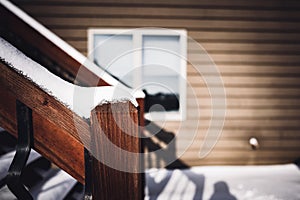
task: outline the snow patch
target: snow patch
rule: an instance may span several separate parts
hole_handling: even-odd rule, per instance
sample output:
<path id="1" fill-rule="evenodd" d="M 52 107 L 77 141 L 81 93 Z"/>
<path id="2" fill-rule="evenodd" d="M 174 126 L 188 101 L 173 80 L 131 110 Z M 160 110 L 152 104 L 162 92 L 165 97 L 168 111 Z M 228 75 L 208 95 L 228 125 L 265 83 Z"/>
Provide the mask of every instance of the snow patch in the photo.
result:
<path id="1" fill-rule="evenodd" d="M 249 166 L 222 166 L 192 167 L 189 169 L 177 171 L 179 170 L 151 169 L 146 172 L 146 187 L 145 189 L 146 195 L 145 199 L 182 199 L 183 196 L 188 197 L 186 199 L 222 199 L 235 200 L 239 199 L 246 200 L 275 200 L 300 199 L 299 190 L 300 192 L 300 169 L 294 164 L 285 164 L 281 165 Z"/>

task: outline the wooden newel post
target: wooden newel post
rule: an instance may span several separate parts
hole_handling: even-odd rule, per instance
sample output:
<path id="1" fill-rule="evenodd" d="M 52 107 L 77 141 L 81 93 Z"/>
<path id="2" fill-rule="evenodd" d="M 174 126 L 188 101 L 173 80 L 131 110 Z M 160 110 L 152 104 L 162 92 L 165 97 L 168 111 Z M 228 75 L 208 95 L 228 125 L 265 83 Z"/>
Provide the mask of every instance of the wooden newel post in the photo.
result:
<path id="1" fill-rule="evenodd" d="M 94 200 L 121 200 L 119 199 L 138 200 L 143 199 L 143 174 L 140 173 L 142 165 L 141 160 L 138 154 L 141 152 L 141 141 L 139 136 L 138 117 L 138 109 L 128 101 L 125 102 L 113 103 L 109 103 L 97 106 L 91 113 L 91 136 L 92 170 L 92 194 Z"/>

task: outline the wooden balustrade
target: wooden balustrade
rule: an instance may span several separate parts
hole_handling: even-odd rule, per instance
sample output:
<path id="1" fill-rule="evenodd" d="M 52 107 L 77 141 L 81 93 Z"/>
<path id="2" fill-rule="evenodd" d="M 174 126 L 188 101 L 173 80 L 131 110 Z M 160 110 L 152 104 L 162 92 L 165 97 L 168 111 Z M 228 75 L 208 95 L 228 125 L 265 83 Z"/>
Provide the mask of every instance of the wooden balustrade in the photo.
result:
<path id="1" fill-rule="evenodd" d="M 96 157 L 101 154 L 112 157 L 122 164 L 126 165 L 135 172 L 140 171 L 142 164 L 138 157 L 119 157 L 122 155 L 117 152 L 106 151 L 107 145 L 101 140 L 101 136 L 106 135 L 110 141 L 124 150 L 135 153 L 141 152 L 141 146 L 138 123 L 139 117 L 137 108 L 132 105 L 129 101 L 117 103 L 113 105 L 116 109 L 111 110 L 111 104 L 100 105 L 93 110 L 91 117 L 91 121 L 83 119 L 77 115 L 38 86 L 30 81 L 22 75 L 11 68 L 5 63 L 0 61 L 0 94 L 2 98 L 0 100 L 0 125 L 11 133 L 17 138 L 15 101 L 18 100 L 22 102 L 32 109 L 33 115 L 34 149 L 78 180 L 83 184 L 85 180 L 84 153 L 84 144 L 91 142 L 91 146 L 97 152 L 93 152 Z M 92 162 L 91 166 L 93 199 L 142 199 L 143 195 L 143 174 L 139 173 L 129 173 L 111 168 L 102 163 L 96 158 L 92 158 Z M 73 124 L 75 119 L 78 125 Z M 117 126 L 122 123 L 122 127 Z M 131 121 L 135 123 L 128 123 Z"/>
<path id="2" fill-rule="evenodd" d="M 15 103 L 17 99 L 25 104 L 33 110 L 33 125 L 35 144 L 34 148 L 41 154 L 67 172 L 83 184 L 84 182 L 84 148 L 77 131 L 78 127 L 81 134 L 89 138 L 89 124 L 84 120 L 75 114 L 65 106 L 50 95 L 42 90 L 23 76 L 1 62 L 0 65 L 0 93 L 2 98 L 0 100 L 0 125 L 16 137 L 17 137 L 16 114 Z M 75 127 L 73 119 L 74 116 L 79 125 Z"/>

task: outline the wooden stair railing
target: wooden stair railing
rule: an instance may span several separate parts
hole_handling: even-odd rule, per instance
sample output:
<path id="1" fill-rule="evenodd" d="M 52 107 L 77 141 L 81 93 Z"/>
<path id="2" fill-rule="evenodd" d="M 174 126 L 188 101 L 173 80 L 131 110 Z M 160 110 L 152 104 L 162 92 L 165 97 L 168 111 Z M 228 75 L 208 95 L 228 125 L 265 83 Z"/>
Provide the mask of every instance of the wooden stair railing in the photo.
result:
<path id="1" fill-rule="evenodd" d="M 116 145 L 127 151 L 137 153 L 141 152 L 141 145 L 139 137 L 138 122 L 138 112 L 136 107 L 132 105 L 130 101 L 111 103 L 97 106 L 93 111 L 90 120 L 84 119 L 76 114 L 36 84 L 31 81 L 1 59 L 0 66 L 0 94 L 2 98 L 0 100 L 0 125 L 16 137 L 17 137 L 16 112 L 15 103 L 17 99 L 32 109 L 33 126 L 34 136 L 34 149 L 68 173 L 80 182 L 85 184 L 84 144 L 91 144 L 97 151 L 92 153 L 96 154 L 106 152 L 106 145 L 100 140 L 101 130 Z M 93 199 L 142 199 L 143 193 L 142 173 L 128 173 L 113 169 L 103 164 L 96 158 L 92 158 L 91 168 L 92 178 L 92 191 Z M 139 172 L 141 165 L 141 161 L 137 158 L 129 160 L 126 158 L 120 158 L 118 153 L 108 152 L 106 154 L 116 158 L 118 162 L 122 162 Z M 125 132 L 116 125 L 122 123 L 129 132 L 133 136 L 127 136 Z M 126 124 L 131 120 L 135 122 L 136 126 L 126 127 Z M 118 110 L 111 110 L 109 105 L 117 106 Z M 116 116 L 115 121 L 111 118 Z"/>
<path id="2" fill-rule="evenodd" d="M 74 55 L 71 56 L 69 52 L 58 44 L 58 41 L 56 45 L 52 40 L 48 38 L 50 34 L 57 41 L 61 40 L 61 39 L 34 19 L 29 16 L 27 21 L 18 16 L 14 11 L 15 10 L 20 9 L 9 2 L 0 2 L 0 36 L 8 41 L 34 60 L 42 65 L 51 71 L 51 66 L 46 66 L 50 62 L 55 63 L 56 68 L 69 74 L 73 78 L 62 77 L 73 83 L 86 86 L 106 86 L 113 85 L 113 82 L 122 85 L 122 83 L 120 83 L 111 76 L 108 81 L 104 77 L 110 77 L 110 75 L 105 72 L 99 73 L 103 76 L 100 76 L 91 70 L 88 65 L 96 68 L 100 68 L 86 58 L 86 62 L 83 62 L 84 57 L 72 47 L 70 47 Z M 142 127 L 144 124 L 144 95 L 140 90 L 136 96 L 140 108 L 139 121 Z M 43 32 L 38 30 L 37 26 L 42 26 Z M 80 58 L 75 58 L 75 54 L 78 54 Z M 32 21 L 35 25 L 30 24 L 28 21 Z M 34 57 L 29 54 L 38 54 Z M 46 58 L 47 62 L 43 62 Z M 16 41 L 21 41 L 20 44 Z M 69 46 L 67 43 L 65 46 Z M 63 74 L 57 74 L 60 76 Z M 37 51 L 41 54 L 40 56 Z M 22 11 L 18 13 L 24 12 Z"/>
<path id="3" fill-rule="evenodd" d="M 89 138 L 89 126 L 87 122 L 82 119 L 62 104 L 28 80 L 7 66 L 5 63 L 1 62 L 0 67 L 1 71 L 0 76 L 0 92 L 1 96 L 0 105 L 0 118 L 1 126 L 16 137 L 17 136 L 16 112 L 15 103 L 17 99 L 25 104 L 32 109 L 34 139 L 35 149 L 41 154 L 67 172 L 80 182 L 84 184 L 84 160 L 83 147 L 73 122 L 73 116 L 76 117 L 78 122 L 81 133 Z"/>

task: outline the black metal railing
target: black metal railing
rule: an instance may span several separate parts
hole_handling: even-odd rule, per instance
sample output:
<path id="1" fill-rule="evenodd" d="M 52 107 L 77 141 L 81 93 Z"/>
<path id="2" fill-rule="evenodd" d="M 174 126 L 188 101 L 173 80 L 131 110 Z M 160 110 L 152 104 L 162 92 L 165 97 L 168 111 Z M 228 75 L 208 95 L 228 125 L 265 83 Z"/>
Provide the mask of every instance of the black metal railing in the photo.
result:
<path id="1" fill-rule="evenodd" d="M 29 192 L 25 187 L 21 181 L 21 175 L 24 168 L 26 164 L 32 147 L 34 143 L 33 138 L 32 114 L 32 110 L 24 104 L 17 100 L 16 104 L 17 116 L 18 140 L 16 148 L 16 153 L 11 164 L 7 175 L 5 179 L 7 185 L 11 192 L 19 199 L 32 200 L 33 198 Z"/>

